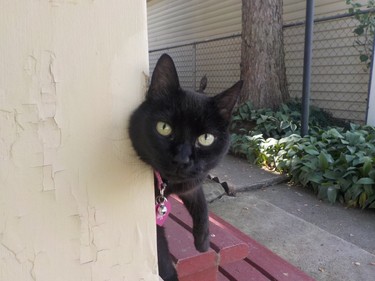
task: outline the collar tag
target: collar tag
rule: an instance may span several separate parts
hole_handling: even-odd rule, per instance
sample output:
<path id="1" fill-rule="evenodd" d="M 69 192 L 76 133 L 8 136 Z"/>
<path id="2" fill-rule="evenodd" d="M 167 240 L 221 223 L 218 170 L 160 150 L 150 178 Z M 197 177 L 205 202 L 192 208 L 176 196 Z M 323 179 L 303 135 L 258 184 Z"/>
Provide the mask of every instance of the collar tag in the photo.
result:
<path id="1" fill-rule="evenodd" d="M 156 221 L 157 225 L 162 226 L 168 217 L 169 214 L 171 210 L 171 205 L 167 198 L 164 196 L 164 192 L 167 186 L 163 181 L 159 172 L 155 171 L 154 172 L 155 176 L 157 180 L 157 184 L 160 194 L 160 195 L 156 197 L 155 202 Z"/>
<path id="2" fill-rule="evenodd" d="M 157 225 L 162 226 L 168 217 L 169 214 L 171 210 L 171 206 L 170 202 L 166 200 L 164 203 L 157 203 L 155 206 L 156 217 L 156 221 Z"/>

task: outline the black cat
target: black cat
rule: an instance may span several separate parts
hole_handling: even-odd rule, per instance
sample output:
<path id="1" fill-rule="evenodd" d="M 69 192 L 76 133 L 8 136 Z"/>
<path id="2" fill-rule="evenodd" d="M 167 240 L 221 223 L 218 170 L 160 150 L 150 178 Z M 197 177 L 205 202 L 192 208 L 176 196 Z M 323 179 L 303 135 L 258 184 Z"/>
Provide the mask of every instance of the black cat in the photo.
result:
<path id="1" fill-rule="evenodd" d="M 229 144 L 229 137 L 228 128 L 233 108 L 238 98 L 242 85 L 242 81 L 238 82 L 233 86 L 222 93 L 212 97 L 196 92 L 184 90 L 180 87 L 178 76 L 174 63 L 170 56 L 163 54 L 158 61 L 154 70 L 146 99 L 135 111 L 131 117 L 129 127 L 129 135 L 135 150 L 143 161 L 152 166 L 156 174 L 160 173 L 162 180 L 166 183 L 165 196 L 174 193 L 180 197 L 193 219 L 193 229 L 194 243 L 197 250 L 203 252 L 208 250 L 209 246 L 208 212 L 204 194 L 201 187 L 202 182 L 207 176 L 209 170 L 216 166 L 227 151 Z M 177 274 L 171 259 L 163 227 L 157 225 L 158 264 L 160 276 L 166 281 L 178 280 Z M 160 196 L 160 190 L 155 184 L 155 197 Z"/>

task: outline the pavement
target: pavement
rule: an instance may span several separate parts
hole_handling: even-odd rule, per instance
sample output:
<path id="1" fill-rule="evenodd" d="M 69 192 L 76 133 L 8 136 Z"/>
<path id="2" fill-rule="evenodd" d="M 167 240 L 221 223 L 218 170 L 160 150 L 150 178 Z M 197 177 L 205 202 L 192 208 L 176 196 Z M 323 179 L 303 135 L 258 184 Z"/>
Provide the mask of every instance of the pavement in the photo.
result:
<path id="1" fill-rule="evenodd" d="M 210 178 L 204 184 L 205 195 L 211 211 L 229 222 L 289 262 L 319 281 L 375 281 L 375 210 L 350 209 L 338 203 L 333 205 L 320 200 L 309 190 L 303 187 L 290 185 L 285 176 L 267 171 L 249 163 L 245 160 L 228 155 L 217 168 L 211 171 Z"/>

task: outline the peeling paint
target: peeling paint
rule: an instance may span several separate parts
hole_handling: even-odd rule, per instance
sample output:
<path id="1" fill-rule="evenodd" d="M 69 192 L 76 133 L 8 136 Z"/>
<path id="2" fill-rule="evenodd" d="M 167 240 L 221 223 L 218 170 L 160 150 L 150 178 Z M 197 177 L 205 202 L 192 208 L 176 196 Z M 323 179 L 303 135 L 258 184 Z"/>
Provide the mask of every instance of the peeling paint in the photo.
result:
<path id="1" fill-rule="evenodd" d="M 40 124 L 39 129 L 39 134 L 42 140 L 43 144 L 46 148 L 58 148 L 61 144 L 61 132 L 60 128 L 58 128 L 57 124 L 53 118 L 48 118 L 43 121 L 38 124 Z"/>
<path id="2" fill-rule="evenodd" d="M 50 191 L 55 189 L 55 186 L 52 171 L 53 173 L 51 164 L 46 166 L 43 166 L 43 191 Z"/>
<path id="3" fill-rule="evenodd" d="M 0 160 L 8 160 L 10 159 L 11 149 L 12 146 L 16 140 L 16 131 L 15 112 L 0 111 L 0 129 L 1 127 L 0 134 Z"/>
<path id="4" fill-rule="evenodd" d="M 0 48 L 4 61 L 0 67 L 0 280 L 25 281 L 57 281 L 158 280 L 157 273 L 155 230 L 153 207 L 153 178 L 151 170 L 140 162 L 131 148 L 125 128 L 129 114 L 142 98 L 147 70 L 146 3 L 135 1 L 50 0 L 46 1 L 10 1 L 1 11 L 9 17 L 0 17 L 0 25 L 9 27 L 3 33 Z"/>
<path id="5" fill-rule="evenodd" d="M 30 77 L 36 74 L 36 70 L 37 60 L 33 55 L 29 55 L 27 58 L 24 69 Z"/>
<path id="6" fill-rule="evenodd" d="M 56 103 L 57 99 L 56 94 L 56 80 L 54 72 L 54 63 L 57 56 L 51 51 L 44 51 L 41 58 L 40 83 L 41 83 L 40 88 L 40 93 L 41 97 L 40 98 L 41 110 L 43 113 L 42 117 L 43 119 L 47 118 L 51 118 L 55 117 L 56 113 Z"/>
<path id="7" fill-rule="evenodd" d="M 79 3 L 79 0 L 49 0 L 50 3 L 52 7 L 59 7 L 63 4 L 65 3 L 69 4 L 73 4 L 75 5 Z M 94 0 L 90 0 L 92 1 Z M 81 1 L 82 3 L 82 0 Z"/>

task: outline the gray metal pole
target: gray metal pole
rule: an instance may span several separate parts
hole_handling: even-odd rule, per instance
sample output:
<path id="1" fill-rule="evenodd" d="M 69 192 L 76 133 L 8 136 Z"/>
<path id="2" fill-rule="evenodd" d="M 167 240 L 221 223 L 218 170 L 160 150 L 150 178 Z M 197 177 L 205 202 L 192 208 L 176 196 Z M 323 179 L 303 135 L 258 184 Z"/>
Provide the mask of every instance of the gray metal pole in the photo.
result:
<path id="1" fill-rule="evenodd" d="M 372 49 L 372 53 L 370 67 L 370 72 L 368 88 L 368 93 L 367 102 L 366 113 L 365 124 L 370 125 L 375 125 L 374 124 L 374 118 L 370 118 L 370 124 L 369 123 L 369 118 L 370 102 L 372 106 L 375 103 L 372 101 L 375 97 L 373 96 L 371 96 L 371 90 L 374 86 L 375 88 L 375 81 L 373 81 L 373 72 L 375 71 L 374 69 L 375 63 L 374 65 L 375 53 L 375 33 L 374 33 Z"/>
<path id="2" fill-rule="evenodd" d="M 310 93 L 311 70 L 312 54 L 313 33 L 314 17 L 314 0 L 307 0 L 306 7 L 306 13 L 305 34 L 304 57 L 303 80 L 302 105 L 301 135 L 304 136 L 308 134 L 309 111 Z"/>

